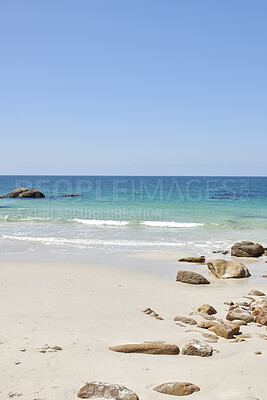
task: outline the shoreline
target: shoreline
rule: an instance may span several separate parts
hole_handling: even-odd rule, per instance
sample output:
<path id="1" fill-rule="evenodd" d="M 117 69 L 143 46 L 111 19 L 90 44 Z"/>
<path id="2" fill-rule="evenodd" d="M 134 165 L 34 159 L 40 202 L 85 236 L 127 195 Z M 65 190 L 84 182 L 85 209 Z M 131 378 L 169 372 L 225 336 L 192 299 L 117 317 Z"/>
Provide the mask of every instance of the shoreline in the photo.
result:
<path id="1" fill-rule="evenodd" d="M 152 390 L 155 386 L 168 381 L 189 381 L 199 386 L 201 390 L 191 396 L 200 400 L 215 400 L 265 399 L 267 395 L 264 358 L 267 350 L 267 341 L 258 337 L 259 332 L 266 334 L 266 327 L 258 327 L 254 324 L 242 327 L 243 333 L 253 333 L 252 337 L 241 343 L 231 343 L 222 337 L 211 346 L 220 351 L 209 358 L 182 356 L 163 356 L 115 353 L 109 350 L 109 346 L 155 340 L 175 344 L 180 348 L 192 339 L 203 340 L 201 329 L 192 326 L 180 327 L 172 319 L 178 315 L 187 316 L 203 303 L 208 303 L 214 306 L 218 312 L 218 318 L 225 318 L 227 307 L 223 301 L 242 299 L 252 288 L 266 292 L 266 284 L 240 284 L 238 279 L 230 284 L 199 286 L 183 284 L 151 274 L 108 264 L 61 262 L 52 263 L 44 262 L 0 262 L 1 284 L 0 299 L 2 303 L 0 337 L 2 355 L 0 363 L 3 372 L 0 377 L 1 387 L 1 396 L 8 399 L 9 393 L 22 393 L 21 399 L 57 400 L 62 398 L 75 400 L 77 391 L 88 381 L 104 381 L 123 385 L 136 392 L 140 399 L 150 400 L 164 397 Z M 165 319 L 157 320 L 142 312 L 148 306 Z M 62 347 L 63 351 L 47 352 L 43 354 L 38 351 L 46 345 Z M 200 322 L 203 317 L 192 315 Z M 263 355 L 254 355 L 259 350 Z M 131 258 L 124 257 L 122 263 Z M 141 259 L 136 259 L 140 263 L 146 263 Z"/>

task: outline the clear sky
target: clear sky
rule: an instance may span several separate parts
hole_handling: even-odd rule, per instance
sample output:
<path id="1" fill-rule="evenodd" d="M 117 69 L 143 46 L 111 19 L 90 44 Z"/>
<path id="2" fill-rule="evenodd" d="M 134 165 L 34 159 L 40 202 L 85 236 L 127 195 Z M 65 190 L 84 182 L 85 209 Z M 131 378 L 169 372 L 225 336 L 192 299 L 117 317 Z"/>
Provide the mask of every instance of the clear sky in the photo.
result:
<path id="1" fill-rule="evenodd" d="M 208 175 L 267 175 L 267 2 L 263 0 L 12 0 L 0 0 L 0 125 L 1 141 L 0 174 L 31 174 Z"/>

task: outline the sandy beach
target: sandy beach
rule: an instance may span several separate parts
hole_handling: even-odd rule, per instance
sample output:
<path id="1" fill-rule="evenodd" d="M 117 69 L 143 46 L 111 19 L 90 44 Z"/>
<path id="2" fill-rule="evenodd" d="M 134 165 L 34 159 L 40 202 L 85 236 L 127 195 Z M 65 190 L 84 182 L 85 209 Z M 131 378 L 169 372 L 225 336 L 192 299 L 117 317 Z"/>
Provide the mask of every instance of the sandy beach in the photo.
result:
<path id="1" fill-rule="evenodd" d="M 121 267 L 109 266 L 107 257 L 106 264 L 62 262 L 0 262 L 1 278 L 1 321 L 0 332 L 1 360 L 0 399 L 17 398 L 32 400 L 42 400 L 75 399 L 78 391 L 86 382 L 101 381 L 119 384 L 127 387 L 137 394 L 140 400 L 162 399 L 168 396 L 153 391 L 154 387 L 164 382 L 177 381 L 190 382 L 199 386 L 201 390 L 188 397 L 203 400 L 253 400 L 267 399 L 266 376 L 266 327 L 250 324 L 241 327 L 241 332 L 252 335 L 244 341 L 235 343 L 220 337 L 217 343 L 209 343 L 215 350 L 211 357 L 202 357 L 182 355 L 158 355 L 117 353 L 109 350 L 110 346 L 148 341 L 161 341 L 178 345 L 180 349 L 192 339 L 205 340 L 202 334 L 209 331 L 190 325 L 179 326 L 172 320 L 176 315 L 188 316 L 204 303 L 210 304 L 218 311 L 216 318 L 225 319 L 228 307 L 224 302 L 244 300 L 250 289 L 257 289 L 266 293 L 266 284 L 244 282 L 240 285 L 240 280 L 231 280 L 199 286 L 183 284 L 155 275 Z M 136 262 L 143 263 L 148 259 L 166 260 L 166 256 L 179 269 L 178 264 L 171 255 L 152 253 L 135 256 Z M 148 307 L 156 311 L 164 320 L 159 320 L 141 312 Z M 191 315 L 199 322 L 205 320 L 199 315 Z M 128 263 L 125 256 L 121 263 Z"/>

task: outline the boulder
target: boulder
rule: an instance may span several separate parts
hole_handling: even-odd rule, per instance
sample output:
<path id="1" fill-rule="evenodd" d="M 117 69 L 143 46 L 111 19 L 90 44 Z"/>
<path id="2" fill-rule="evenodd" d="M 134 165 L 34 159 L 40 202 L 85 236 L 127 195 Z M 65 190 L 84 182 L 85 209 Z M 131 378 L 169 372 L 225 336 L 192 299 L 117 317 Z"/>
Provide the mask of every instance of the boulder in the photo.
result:
<path id="1" fill-rule="evenodd" d="M 258 257 L 264 254 L 264 248 L 260 244 L 247 241 L 244 241 L 236 243 L 231 247 L 231 255 L 237 257 Z"/>
<path id="2" fill-rule="evenodd" d="M 125 387 L 117 384 L 113 384 L 102 382 L 95 381 L 86 384 L 81 388 L 77 394 L 78 398 L 86 399 L 97 398 L 102 398 L 118 400 L 139 400 L 137 395 L 133 392 Z"/>
<path id="3" fill-rule="evenodd" d="M 169 383 L 164 383 L 154 388 L 153 390 L 164 394 L 178 396 L 183 396 L 192 394 L 192 393 L 200 391 L 199 387 L 191 383 L 185 382 L 167 382 Z"/>
<path id="4" fill-rule="evenodd" d="M 192 325 L 196 325 L 197 323 L 197 321 L 192 318 L 188 317 L 180 316 L 176 316 L 174 319 L 174 321 L 177 321 L 182 322 L 186 324 Z"/>
<path id="5" fill-rule="evenodd" d="M 182 348 L 181 354 L 186 355 L 194 356 L 207 357 L 212 356 L 213 352 L 213 348 L 207 344 L 194 339 L 192 340 Z"/>
<path id="6" fill-rule="evenodd" d="M 257 296 L 265 296 L 265 293 L 262 292 L 258 290 L 251 290 L 248 294 L 248 295 Z"/>
<path id="7" fill-rule="evenodd" d="M 43 193 L 37 190 L 30 190 L 23 192 L 18 195 L 18 198 L 43 198 L 46 196 Z"/>
<path id="8" fill-rule="evenodd" d="M 237 331 L 238 333 L 239 329 L 239 325 L 237 329 L 235 325 L 235 330 L 229 325 L 227 324 L 219 323 L 209 328 L 209 332 L 210 331 L 214 333 L 218 336 L 228 339 L 231 339 L 235 333 L 233 332 Z"/>
<path id="9" fill-rule="evenodd" d="M 37 190 L 30 190 L 26 188 L 19 188 L 17 189 L 16 189 L 7 195 L 6 197 L 13 198 L 44 198 L 45 196 L 43 193 Z"/>
<path id="10" fill-rule="evenodd" d="M 205 257 L 203 256 L 199 256 L 201 257 L 193 257 L 183 258 L 179 259 L 179 262 L 183 262 L 198 263 L 205 263 Z"/>
<path id="11" fill-rule="evenodd" d="M 233 262 L 229 261 L 226 261 L 222 259 L 215 259 L 217 260 L 212 260 L 206 263 L 211 274 L 215 275 L 216 277 L 220 279 L 237 278 L 242 278 L 249 277 L 250 275 L 249 271 L 246 266 L 242 263 Z"/>
<path id="12" fill-rule="evenodd" d="M 227 320 L 232 321 L 237 320 L 241 320 L 247 322 L 247 323 L 254 322 L 255 319 L 253 315 L 249 312 L 239 308 L 232 309 L 234 310 L 229 311 L 226 317 Z"/>
<path id="13" fill-rule="evenodd" d="M 109 347 L 109 349 L 116 352 L 131 353 L 155 354 L 162 355 L 176 355 L 180 353 L 179 347 L 176 345 L 167 344 L 164 342 L 147 342 L 143 343 L 126 344 L 115 346 Z"/>
<path id="14" fill-rule="evenodd" d="M 208 304 L 204 304 L 199 307 L 198 307 L 197 311 L 204 314 L 212 315 L 217 313 L 217 310 L 216 312 L 215 308 Z"/>
<path id="15" fill-rule="evenodd" d="M 185 283 L 198 285 L 201 284 L 210 284 L 210 283 L 205 277 L 200 274 L 191 271 L 187 271 L 181 270 L 177 272 L 176 281 L 179 281 Z"/>

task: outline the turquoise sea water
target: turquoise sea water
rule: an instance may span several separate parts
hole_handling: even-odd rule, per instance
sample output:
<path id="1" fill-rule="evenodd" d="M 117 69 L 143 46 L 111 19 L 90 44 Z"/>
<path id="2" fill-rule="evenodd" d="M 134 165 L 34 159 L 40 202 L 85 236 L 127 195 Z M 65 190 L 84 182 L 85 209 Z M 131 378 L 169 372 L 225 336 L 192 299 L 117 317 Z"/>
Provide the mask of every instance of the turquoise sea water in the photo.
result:
<path id="1" fill-rule="evenodd" d="M 118 251 L 172 249 L 200 252 L 205 253 L 214 250 L 229 248 L 234 241 L 241 240 L 259 241 L 266 246 L 267 240 L 267 177 L 159 177 L 43 176 L 0 176 L 0 195 L 4 195 L 16 188 L 23 187 L 38 189 L 46 195 L 46 199 L 0 199 L 0 246 L 2 254 L 17 251 L 29 251 L 38 247 L 43 247 L 50 251 L 67 252 Z M 79 194 L 79 197 L 62 197 L 68 194 Z"/>

